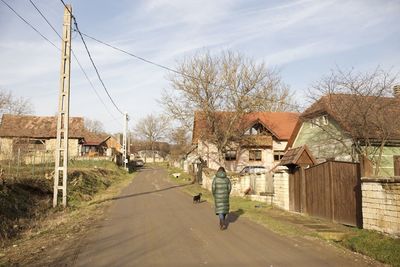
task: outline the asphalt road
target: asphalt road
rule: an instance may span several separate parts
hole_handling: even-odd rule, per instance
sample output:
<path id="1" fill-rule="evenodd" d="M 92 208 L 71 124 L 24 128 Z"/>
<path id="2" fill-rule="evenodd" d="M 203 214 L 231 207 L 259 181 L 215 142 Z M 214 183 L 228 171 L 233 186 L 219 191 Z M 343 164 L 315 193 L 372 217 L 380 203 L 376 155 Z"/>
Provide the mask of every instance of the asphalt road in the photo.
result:
<path id="1" fill-rule="evenodd" d="M 218 219 L 214 212 L 212 204 L 205 202 L 198 204 L 192 204 L 192 197 L 181 191 L 179 187 L 168 182 L 165 171 L 161 169 L 143 169 L 126 189 L 114 200 L 105 219 L 95 233 L 89 237 L 75 261 L 75 266 L 174 266 L 214 266 L 218 267 L 229 266 L 260 266 L 264 267 L 277 266 L 366 266 L 371 264 L 360 256 L 318 241 L 301 238 L 289 238 L 278 235 L 242 217 L 232 219 L 227 230 L 223 231 L 219 230 Z"/>

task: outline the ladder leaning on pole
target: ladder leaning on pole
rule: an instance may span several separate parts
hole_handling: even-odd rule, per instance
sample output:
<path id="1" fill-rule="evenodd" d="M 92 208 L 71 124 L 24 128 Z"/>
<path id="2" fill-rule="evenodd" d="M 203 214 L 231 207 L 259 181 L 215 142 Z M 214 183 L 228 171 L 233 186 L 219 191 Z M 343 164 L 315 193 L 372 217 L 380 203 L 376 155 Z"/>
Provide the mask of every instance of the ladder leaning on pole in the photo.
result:
<path id="1" fill-rule="evenodd" d="M 63 34 L 61 52 L 62 50 L 61 63 L 60 90 L 59 99 L 59 103 L 57 123 L 57 135 L 55 153 L 54 189 L 53 198 L 53 207 L 56 207 L 58 203 L 58 191 L 62 189 L 62 203 L 65 208 L 67 204 L 67 182 L 68 160 L 68 137 L 69 115 L 70 82 L 71 52 L 71 31 L 72 9 L 71 5 L 67 5 L 64 10 Z"/>

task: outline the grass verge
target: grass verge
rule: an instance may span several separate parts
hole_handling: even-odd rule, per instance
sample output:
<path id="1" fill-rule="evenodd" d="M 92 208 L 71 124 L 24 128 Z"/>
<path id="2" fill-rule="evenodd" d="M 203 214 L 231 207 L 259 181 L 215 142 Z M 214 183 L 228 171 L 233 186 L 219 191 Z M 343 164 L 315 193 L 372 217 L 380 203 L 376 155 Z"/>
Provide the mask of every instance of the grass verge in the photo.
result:
<path id="1" fill-rule="evenodd" d="M 91 164 L 79 163 L 79 166 L 74 166 L 69 174 L 69 205 L 67 209 L 47 209 L 39 216 L 27 218 L 29 227 L 25 227 L 20 233 L 4 242 L 0 251 L 0 266 L 50 266 L 61 261 L 64 265 L 68 265 L 68 261 L 72 262 L 80 243 L 85 235 L 91 231 L 95 230 L 96 222 L 103 216 L 105 208 L 111 203 L 103 200 L 111 199 L 132 181 L 134 174 L 130 174 L 114 165 L 107 162 L 97 162 L 95 166 Z M 20 219 L 13 222 L 18 223 Z"/>
<path id="2" fill-rule="evenodd" d="M 353 234 L 342 240 L 341 244 L 345 247 L 351 250 L 362 254 L 367 255 L 377 260 L 390 265 L 398 267 L 400 266 L 400 239 L 395 239 L 380 233 L 373 231 L 362 229 L 354 229 Z"/>
<path id="3" fill-rule="evenodd" d="M 252 201 L 248 199 L 240 197 L 230 196 L 230 209 L 235 217 L 242 216 L 265 226 L 275 232 L 281 234 L 293 236 L 306 234 L 303 230 L 281 221 L 271 216 L 264 216 L 268 213 L 273 213 L 277 215 L 284 212 L 278 209 L 275 209 L 271 206 L 262 202 Z M 175 167 L 168 167 L 168 173 L 171 180 L 179 184 L 186 184 L 194 179 L 192 176 Z M 213 204 L 214 202 L 211 192 L 203 188 L 197 184 L 192 184 L 181 189 L 189 194 L 194 195 L 200 192 L 202 193 L 202 198 L 208 202 Z M 180 173 L 178 179 L 171 174 Z M 299 220 L 301 220 L 303 216 L 299 216 Z"/>
<path id="4" fill-rule="evenodd" d="M 231 197 L 231 209 L 236 216 L 242 216 L 262 225 L 275 232 L 282 235 L 295 237 L 297 236 L 315 238 L 326 240 L 335 245 L 367 256 L 383 263 L 398 267 L 400 267 L 400 240 L 375 231 L 353 228 L 304 215 L 291 213 L 271 206 L 265 203 L 250 200 L 240 197 Z M 193 179 L 191 175 L 184 173 L 180 168 L 169 167 L 168 171 L 170 179 L 179 184 L 184 184 Z M 196 184 L 191 185 L 181 189 L 192 195 L 201 192 L 204 199 L 213 204 L 213 199 L 211 193 L 207 190 Z M 325 226 L 334 232 L 339 232 L 341 237 L 339 240 L 327 238 L 326 232 L 319 232 L 315 229 L 310 228 L 307 226 L 319 226 L 317 225 Z M 172 175 L 174 172 L 182 174 L 177 178 Z"/>

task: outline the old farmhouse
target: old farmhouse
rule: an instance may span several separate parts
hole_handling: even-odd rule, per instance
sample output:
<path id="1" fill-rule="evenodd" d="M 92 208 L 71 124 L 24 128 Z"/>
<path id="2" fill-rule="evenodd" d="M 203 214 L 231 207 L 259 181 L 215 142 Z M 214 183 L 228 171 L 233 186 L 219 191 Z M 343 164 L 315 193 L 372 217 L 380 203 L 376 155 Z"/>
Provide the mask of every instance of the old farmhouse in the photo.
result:
<path id="1" fill-rule="evenodd" d="M 43 156 L 53 158 L 56 144 L 57 117 L 52 116 L 48 117 L 37 116 L 17 115 L 3 114 L 0 129 L 0 160 L 15 158 L 17 155 L 29 156 L 35 154 L 38 156 L 43 157 Z M 70 118 L 69 129 L 69 157 L 76 157 L 80 155 L 81 145 L 83 141 L 83 136 L 84 122 L 83 118 L 78 117 Z"/>
<path id="2" fill-rule="evenodd" d="M 290 112 L 253 112 L 244 115 L 237 128 L 241 132 L 240 137 L 235 140 L 231 140 L 230 150 L 224 151 L 224 166 L 229 171 L 238 172 L 246 166 L 262 166 L 269 170 L 276 166 L 283 155 L 288 141 L 298 120 L 299 114 Z M 204 117 L 200 112 L 196 112 L 194 120 L 193 135 L 192 142 L 196 147 L 187 158 L 193 160 L 200 160 L 206 164 L 208 168 L 217 169 L 220 165 L 217 148 L 207 137 L 206 121 Z M 225 112 L 223 116 L 230 116 L 230 112 Z"/>

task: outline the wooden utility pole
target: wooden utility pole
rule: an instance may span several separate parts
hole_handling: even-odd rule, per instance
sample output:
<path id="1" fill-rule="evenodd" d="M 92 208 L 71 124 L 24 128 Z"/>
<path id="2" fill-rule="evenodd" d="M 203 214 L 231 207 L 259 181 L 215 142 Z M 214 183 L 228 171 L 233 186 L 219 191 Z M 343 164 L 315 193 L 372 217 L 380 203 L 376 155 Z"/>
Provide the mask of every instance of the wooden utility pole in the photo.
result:
<path id="1" fill-rule="evenodd" d="M 67 5 L 64 9 L 64 19 L 63 26 L 62 45 L 61 49 L 62 53 L 61 58 L 61 67 L 60 86 L 59 103 L 57 125 L 57 136 L 55 154 L 54 188 L 53 201 L 53 207 L 56 207 L 58 203 L 58 191 L 62 189 L 62 203 L 65 208 L 67 204 L 67 182 L 68 160 L 68 139 L 69 117 L 70 82 L 71 52 L 71 32 L 72 10 L 71 5 Z"/>

